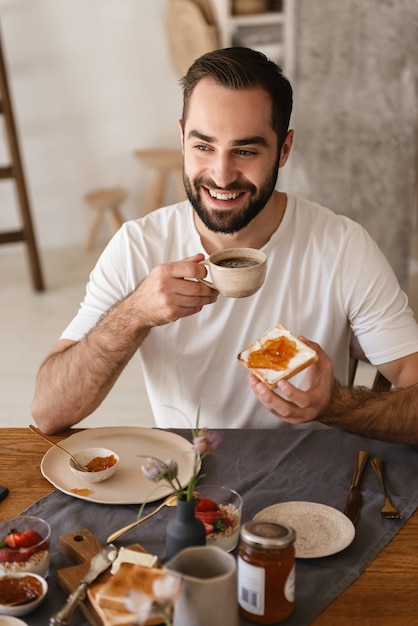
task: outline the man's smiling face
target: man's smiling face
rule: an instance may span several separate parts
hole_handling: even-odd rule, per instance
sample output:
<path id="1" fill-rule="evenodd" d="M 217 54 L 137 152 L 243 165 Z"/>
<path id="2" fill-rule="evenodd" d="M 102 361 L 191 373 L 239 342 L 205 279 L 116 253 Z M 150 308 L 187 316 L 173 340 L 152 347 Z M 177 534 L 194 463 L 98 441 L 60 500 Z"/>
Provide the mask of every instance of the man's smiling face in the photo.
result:
<path id="1" fill-rule="evenodd" d="M 236 91 L 217 85 L 213 80 L 206 78 L 197 84 L 192 94 L 182 138 L 184 150 L 184 182 L 187 194 L 198 216 L 208 229 L 214 232 L 235 233 L 247 226 L 261 211 L 272 195 L 278 174 L 278 138 L 271 125 L 271 102 L 267 93 L 260 87 Z"/>

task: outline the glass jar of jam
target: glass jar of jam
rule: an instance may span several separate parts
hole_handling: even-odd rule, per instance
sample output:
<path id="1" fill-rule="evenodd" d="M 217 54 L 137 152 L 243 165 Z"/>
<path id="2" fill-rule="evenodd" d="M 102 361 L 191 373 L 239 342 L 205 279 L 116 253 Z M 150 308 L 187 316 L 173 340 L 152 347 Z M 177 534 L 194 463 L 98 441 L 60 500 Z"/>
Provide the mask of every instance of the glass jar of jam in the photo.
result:
<path id="1" fill-rule="evenodd" d="M 295 551 L 294 544 L 296 537 L 295 531 L 291 528 L 275 523 L 263 521 L 250 521 L 242 526 L 240 534 L 240 542 L 238 552 L 238 601 L 241 614 L 252 622 L 263 624 L 275 624 L 288 618 L 294 609 L 295 571 Z"/>

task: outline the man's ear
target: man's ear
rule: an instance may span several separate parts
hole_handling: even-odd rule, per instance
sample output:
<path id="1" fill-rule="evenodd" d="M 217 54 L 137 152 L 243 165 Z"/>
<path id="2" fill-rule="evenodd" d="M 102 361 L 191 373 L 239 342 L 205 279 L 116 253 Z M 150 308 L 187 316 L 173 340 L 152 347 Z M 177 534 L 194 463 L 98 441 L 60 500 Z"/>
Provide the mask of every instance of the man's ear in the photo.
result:
<path id="1" fill-rule="evenodd" d="M 182 148 L 183 150 L 184 148 L 184 136 L 182 120 L 181 117 L 178 121 L 178 126 L 180 130 L 180 137 Z"/>
<path id="2" fill-rule="evenodd" d="M 286 163 L 289 157 L 293 143 L 294 135 L 294 130 L 290 129 L 288 132 L 282 146 L 280 156 L 279 167 L 283 167 Z"/>

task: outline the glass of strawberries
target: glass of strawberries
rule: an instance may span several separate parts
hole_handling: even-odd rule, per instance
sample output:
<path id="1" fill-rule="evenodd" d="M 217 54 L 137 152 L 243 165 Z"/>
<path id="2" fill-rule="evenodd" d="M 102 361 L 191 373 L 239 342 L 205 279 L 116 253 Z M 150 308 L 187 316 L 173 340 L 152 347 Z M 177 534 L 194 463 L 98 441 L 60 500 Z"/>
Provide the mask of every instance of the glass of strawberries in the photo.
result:
<path id="1" fill-rule="evenodd" d="M 50 558 L 49 554 L 51 529 L 49 524 L 44 520 L 38 517 L 22 515 L 11 519 L 0 519 L 0 575 L 15 573 L 28 572 L 34 573 L 44 577 L 48 576 Z"/>
<path id="2" fill-rule="evenodd" d="M 207 545 L 215 545 L 229 552 L 235 549 L 238 544 L 241 520 L 242 506 L 242 498 L 237 492 L 227 487 L 214 485 L 199 484 L 197 487 L 197 496 L 195 496 L 195 516 L 204 523 L 206 531 L 206 541 Z"/>

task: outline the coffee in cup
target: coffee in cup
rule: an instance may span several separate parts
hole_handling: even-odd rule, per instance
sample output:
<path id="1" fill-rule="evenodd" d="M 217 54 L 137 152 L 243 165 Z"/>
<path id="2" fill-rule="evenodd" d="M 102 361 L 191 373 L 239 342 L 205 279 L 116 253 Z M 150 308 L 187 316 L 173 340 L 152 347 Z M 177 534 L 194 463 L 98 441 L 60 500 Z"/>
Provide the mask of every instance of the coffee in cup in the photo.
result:
<path id="1" fill-rule="evenodd" d="M 252 295 L 261 287 L 265 279 L 267 264 L 267 258 L 265 254 L 258 249 L 250 248 L 229 248 L 214 253 L 200 263 L 208 266 L 212 281 L 204 279 L 198 279 L 203 283 L 212 288 L 216 289 L 223 295 L 227 297 L 240 298 Z"/>

